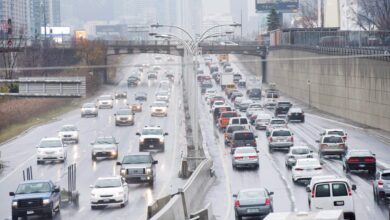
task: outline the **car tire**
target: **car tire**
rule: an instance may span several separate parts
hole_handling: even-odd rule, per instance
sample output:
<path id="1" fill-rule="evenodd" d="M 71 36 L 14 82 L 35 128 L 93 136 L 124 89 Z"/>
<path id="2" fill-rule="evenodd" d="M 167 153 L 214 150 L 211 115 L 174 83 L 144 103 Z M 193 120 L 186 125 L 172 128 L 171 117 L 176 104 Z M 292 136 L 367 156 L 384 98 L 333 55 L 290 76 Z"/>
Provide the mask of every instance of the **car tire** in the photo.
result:
<path id="1" fill-rule="evenodd" d="M 121 203 L 123 204 L 120 204 L 120 208 L 124 208 L 125 207 L 125 203 Z"/>
<path id="2" fill-rule="evenodd" d="M 348 173 L 350 173 L 350 170 L 348 166 L 345 167 L 345 172 Z"/>
<path id="3" fill-rule="evenodd" d="M 42 163 L 42 161 L 37 160 L 37 165 L 43 164 Z"/>
<path id="4" fill-rule="evenodd" d="M 376 171 L 376 169 L 372 169 L 368 171 L 369 176 L 374 177 L 375 177 Z"/>
<path id="5" fill-rule="evenodd" d="M 96 206 L 92 206 L 91 204 L 91 210 L 96 210 L 98 208 Z"/>
<path id="6" fill-rule="evenodd" d="M 153 179 L 149 181 L 149 186 L 153 188 L 154 186 L 154 177 Z"/>
<path id="7" fill-rule="evenodd" d="M 259 168 L 259 164 L 256 164 L 254 167 L 255 170 L 258 170 Z"/>
<path id="8" fill-rule="evenodd" d="M 373 193 L 374 201 L 377 203 L 379 203 L 379 197 L 377 193 L 376 194 L 374 187 L 373 189 Z"/>
<path id="9" fill-rule="evenodd" d="M 273 151 L 273 149 L 269 144 L 268 149 L 269 147 L 269 153 L 271 153 L 272 155 Z"/>
<path id="10" fill-rule="evenodd" d="M 92 161 L 96 161 L 96 156 L 91 155 L 93 156 L 91 156 L 92 160 Z"/>
<path id="11" fill-rule="evenodd" d="M 242 217 L 236 213 L 235 215 L 235 219 L 238 220 L 242 220 Z"/>
<path id="12" fill-rule="evenodd" d="M 356 218 L 354 213 L 350 213 L 348 216 L 348 219 L 351 220 L 355 220 Z"/>
<path id="13" fill-rule="evenodd" d="M 12 220 L 18 220 L 19 218 L 20 217 L 16 215 L 12 215 Z"/>

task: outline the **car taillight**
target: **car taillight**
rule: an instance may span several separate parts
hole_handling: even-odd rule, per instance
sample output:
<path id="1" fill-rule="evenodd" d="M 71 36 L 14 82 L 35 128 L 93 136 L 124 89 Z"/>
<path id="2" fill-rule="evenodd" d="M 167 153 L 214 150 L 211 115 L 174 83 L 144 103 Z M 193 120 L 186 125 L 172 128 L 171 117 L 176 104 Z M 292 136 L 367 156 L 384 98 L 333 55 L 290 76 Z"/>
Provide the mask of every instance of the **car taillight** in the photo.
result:
<path id="1" fill-rule="evenodd" d="M 315 198 L 315 190 L 312 190 L 311 195 L 312 198 Z"/>
<path id="2" fill-rule="evenodd" d="M 235 207 L 239 207 L 240 205 L 240 204 L 239 200 L 235 200 Z"/>
<path id="3" fill-rule="evenodd" d="M 268 198 L 266 198 L 265 203 L 265 205 L 270 205 L 270 199 Z"/>
<path id="4" fill-rule="evenodd" d="M 324 148 L 327 147 L 327 144 L 322 144 L 321 143 L 320 148 Z"/>
<path id="5" fill-rule="evenodd" d="M 303 169 L 301 168 L 295 168 L 295 171 L 303 171 Z"/>
<path id="6" fill-rule="evenodd" d="M 256 156 L 249 156 L 250 159 L 256 159 L 258 157 Z"/>
<path id="7" fill-rule="evenodd" d="M 322 170 L 322 167 L 318 167 L 313 170 Z"/>
<path id="8" fill-rule="evenodd" d="M 352 189 L 350 188 L 348 188 L 348 195 L 351 196 L 352 196 Z"/>
<path id="9" fill-rule="evenodd" d="M 338 146 L 341 148 L 345 147 L 345 144 L 339 144 Z"/>
<path id="10" fill-rule="evenodd" d="M 364 162 L 369 163 L 375 163 L 376 161 L 376 159 L 371 157 L 366 157 L 368 158 L 364 158 Z"/>
<path id="11" fill-rule="evenodd" d="M 294 140 L 293 136 L 291 136 L 290 139 L 291 142 L 295 141 Z"/>
<path id="12" fill-rule="evenodd" d="M 272 142 L 273 140 L 271 136 L 269 139 L 269 142 Z"/>
<path id="13" fill-rule="evenodd" d="M 238 159 L 243 159 L 243 157 L 241 156 L 236 156 L 233 158 Z"/>
<path id="14" fill-rule="evenodd" d="M 384 184 L 382 180 L 379 180 L 378 182 L 378 186 L 382 187 L 383 185 Z"/>
<path id="15" fill-rule="evenodd" d="M 355 163 L 359 162 L 359 159 L 357 158 L 349 158 L 348 161 L 348 163 Z"/>
<path id="16" fill-rule="evenodd" d="M 255 147 L 256 145 L 257 144 L 255 138 L 252 142 L 252 143 Z"/>

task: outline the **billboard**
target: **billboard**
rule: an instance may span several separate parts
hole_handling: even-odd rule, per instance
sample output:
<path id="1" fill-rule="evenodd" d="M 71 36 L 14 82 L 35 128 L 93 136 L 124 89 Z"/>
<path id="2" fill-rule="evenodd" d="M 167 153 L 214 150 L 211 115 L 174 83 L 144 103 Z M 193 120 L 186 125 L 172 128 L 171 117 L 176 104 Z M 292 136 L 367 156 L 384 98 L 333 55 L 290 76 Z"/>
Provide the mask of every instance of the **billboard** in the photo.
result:
<path id="1" fill-rule="evenodd" d="M 87 39 L 87 32 L 84 30 L 76 30 L 75 32 L 75 36 L 76 42 L 79 42 Z"/>
<path id="2" fill-rule="evenodd" d="M 63 36 L 70 35 L 70 27 L 46 27 L 46 35 L 51 36 Z M 45 35 L 45 27 L 41 27 L 41 35 Z"/>
<path id="3" fill-rule="evenodd" d="M 259 13 L 264 12 L 268 12 L 272 9 L 274 9 L 278 11 L 287 12 L 296 12 L 299 7 L 299 0 L 256 0 L 256 11 Z"/>

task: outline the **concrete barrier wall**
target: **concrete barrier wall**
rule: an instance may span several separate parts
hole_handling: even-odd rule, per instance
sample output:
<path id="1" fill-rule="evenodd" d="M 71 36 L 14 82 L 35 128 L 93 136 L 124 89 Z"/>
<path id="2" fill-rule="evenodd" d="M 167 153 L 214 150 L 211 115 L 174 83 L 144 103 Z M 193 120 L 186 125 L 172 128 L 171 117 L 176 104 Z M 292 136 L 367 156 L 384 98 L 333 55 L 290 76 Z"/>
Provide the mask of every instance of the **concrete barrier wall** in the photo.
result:
<path id="1" fill-rule="evenodd" d="M 340 116 L 365 125 L 390 131 L 390 62 L 376 60 L 365 58 L 340 58 L 334 59 L 330 56 L 327 58 L 322 58 L 326 55 L 297 50 L 280 49 L 270 50 L 268 58 L 267 71 L 269 82 L 275 82 L 280 90 L 290 96 L 312 105 L 317 108 L 335 115 Z M 280 58 L 298 58 L 301 60 L 277 60 Z M 307 83 L 310 79 L 310 85 Z"/>
<path id="2" fill-rule="evenodd" d="M 176 195 L 170 200 L 168 204 L 164 206 L 165 207 L 150 219 L 153 220 L 182 220 L 186 219 L 185 217 L 185 213 L 182 198 L 180 195 Z"/>

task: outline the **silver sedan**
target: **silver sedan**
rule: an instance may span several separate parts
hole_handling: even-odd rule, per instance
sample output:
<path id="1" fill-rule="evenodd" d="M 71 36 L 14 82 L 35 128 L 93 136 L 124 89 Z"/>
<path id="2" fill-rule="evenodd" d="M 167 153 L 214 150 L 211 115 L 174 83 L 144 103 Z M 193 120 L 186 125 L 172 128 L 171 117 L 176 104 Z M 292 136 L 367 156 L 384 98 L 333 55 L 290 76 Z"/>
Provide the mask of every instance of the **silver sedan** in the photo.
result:
<path id="1" fill-rule="evenodd" d="M 245 216 L 255 216 L 264 217 L 268 215 L 269 213 L 273 212 L 273 203 L 272 198 L 273 192 L 269 192 L 266 188 L 254 188 L 252 189 L 248 189 L 240 190 L 238 194 L 232 196 L 235 198 L 234 208 L 235 210 L 236 219 L 241 219 Z"/>
<path id="2" fill-rule="evenodd" d="M 233 169 L 237 168 L 238 167 L 253 167 L 257 169 L 259 168 L 259 161 L 258 150 L 257 150 L 253 147 L 238 147 L 234 152 L 233 156 L 232 157 L 232 165 Z"/>

